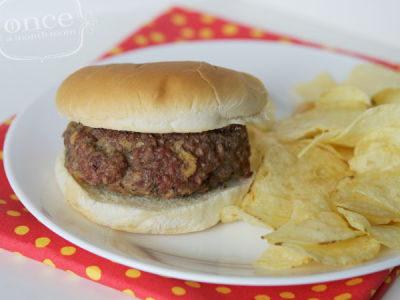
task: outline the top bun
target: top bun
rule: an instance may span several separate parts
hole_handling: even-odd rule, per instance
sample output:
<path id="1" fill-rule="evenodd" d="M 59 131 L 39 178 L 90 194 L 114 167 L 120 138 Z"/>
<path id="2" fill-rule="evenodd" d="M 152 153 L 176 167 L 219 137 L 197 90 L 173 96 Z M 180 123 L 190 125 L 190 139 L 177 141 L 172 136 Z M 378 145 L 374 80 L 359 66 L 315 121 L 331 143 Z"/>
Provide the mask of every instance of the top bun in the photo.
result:
<path id="1" fill-rule="evenodd" d="M 115 64 L 85 67 L 72 74 L 62 83 L 57 92 L 56 101 L 57 108 L 64 117 L 90 127 L 151 133 L 190 132 L 200 132 L 224 127 L 233 124 L 244 124 L 250 122 L 261 122 L 268 119 L 267 111 L 268 99 L 268 93 L 260 80 L 248 74 L 216 66 L 203 62 L 183 61 L 185 62 L 162 62 L 139 64 Z"/>

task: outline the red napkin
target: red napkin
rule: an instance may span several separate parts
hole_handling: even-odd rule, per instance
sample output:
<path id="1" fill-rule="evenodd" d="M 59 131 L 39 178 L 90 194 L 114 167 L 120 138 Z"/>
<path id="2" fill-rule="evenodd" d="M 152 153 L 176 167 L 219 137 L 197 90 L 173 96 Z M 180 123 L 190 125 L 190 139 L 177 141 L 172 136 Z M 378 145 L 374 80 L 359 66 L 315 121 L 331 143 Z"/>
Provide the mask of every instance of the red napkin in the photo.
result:
<path id="1" fill-rule="evenodd" d="M 0 125 L 0 247 L 40 261 L 50 266 L 59 268 L 146 300 L 181 299 L 250 299 L 261 300 L 284 299 L 300 299 L 317 300 L 330 299 L 339 300 L 354 299 L 358 300 L 371 299 L 379 299 L 399 274 L 400 267 L 350 279 L 300 286 L 280 286 L 276 287 L 220 285 L 187 281 L 163 277 L 127 267 L 102 258 L 82 249 L 58 236 L 35 219 L 23 206 L 13 192 L 5 176 L 3 164 L 3 145 L 5 136 L 12 119 Z M 299 44 L 328 50 L 326 47 L 244 26 L 208 15 L 179 8 L 173 8 L 168 11 L 133 34 L 106 54 L 103 58 L 123 52 L 158 44 L 203 39 L 229 39 L 233 38 L 258 39 Z M 367 58 L 371 61 L 393 68 L 400 67 L 380 60 Z M 365 58 L 366 57 L 345 51 L 329 48 L 330 51 L 336 51 Z"/>

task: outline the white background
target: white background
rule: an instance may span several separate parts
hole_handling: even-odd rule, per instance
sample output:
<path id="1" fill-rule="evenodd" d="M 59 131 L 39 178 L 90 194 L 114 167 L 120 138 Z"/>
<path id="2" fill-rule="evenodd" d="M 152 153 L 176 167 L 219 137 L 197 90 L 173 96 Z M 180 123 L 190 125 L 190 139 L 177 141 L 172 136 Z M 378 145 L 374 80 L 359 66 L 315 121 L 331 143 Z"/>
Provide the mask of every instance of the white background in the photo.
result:
<path id="1" fill-rule="evenodd" d="M 17 112 L 47 89 L 76 69 L 89 63 L 104 53 L 136 29 L 172 5 L 182 3 L 186 6 L 247 24 L 328 45 L 354 51 L 400 64 L 400 2 L 396 0 L 337 0 L 333 1 L 305 0 L 301 1 L 293 0 L 233 0 L 229 1 L 217 0 L 192 1 L 130 0 L 102 1 L 96 0 L 81 0 L 83 12 L 90 16 L 92 30 L 85 34 L 82 49 L 73 56 L 43 61 L 17 61 L 8 59 L 0 55 L 0 121 Z M 132 297 L 92 282 L 5 251 L 0 249 L 0 299 L 132 299 Z M 398 281 L 385 296 L 384 300 L 397 299 L 400 292 L 400 285 Z M 38 6 L 31 15 L 40 14 L 41 7 Z"/>

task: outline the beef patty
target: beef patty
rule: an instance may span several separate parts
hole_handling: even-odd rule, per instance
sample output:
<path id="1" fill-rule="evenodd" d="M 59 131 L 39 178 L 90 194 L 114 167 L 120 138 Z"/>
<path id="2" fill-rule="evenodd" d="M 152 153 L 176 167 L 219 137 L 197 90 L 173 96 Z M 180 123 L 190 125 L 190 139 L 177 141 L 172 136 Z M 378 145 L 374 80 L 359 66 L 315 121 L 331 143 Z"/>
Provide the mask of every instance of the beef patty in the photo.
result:
<path id="1" fill-rule="evenodd" d="M 65 166 L 70 174 L 80 182 L 95 186 L 103 187 L 122 194 L 169 198 L 186 196 L 197 192 L 201 194 L 221 185 L 228 180 L 252 176 L 249 162 L 250 150 L 246 128 L 241 125 L 232 125 L 219 129 L 197 133 L 180 133 L 154 134 L 112 130 L 87 127 L 75 122 L 70 122 L 63 135 L 66 152 Z"/>

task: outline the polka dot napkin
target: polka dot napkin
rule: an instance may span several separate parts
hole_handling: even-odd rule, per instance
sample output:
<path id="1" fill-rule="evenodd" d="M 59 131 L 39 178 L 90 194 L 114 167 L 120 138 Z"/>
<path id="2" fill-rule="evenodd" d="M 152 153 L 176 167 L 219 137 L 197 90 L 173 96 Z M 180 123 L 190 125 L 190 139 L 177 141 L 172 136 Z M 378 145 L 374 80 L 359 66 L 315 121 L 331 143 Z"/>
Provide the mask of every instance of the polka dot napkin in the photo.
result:
<path id="1" fill-rule="evenodd" d="M 129 294 L 148 300 L 181 299 L 253 299 L 257 300 L 294 299 L 322 300 L 327 299 L 339 300 L 352 299 L 362 300 L 367 299 L 379 299 L 390 285 L 400 273 L 400 267 L 354 278 L 310 285 L 273 287 L 220 285 L 180 280 L 163 277 L 127 267 L 97 256 L 78 247 L 58 236 L 36 220 L 21 204 L 9 185 L 4 172 L 3 161 L 3 144 L 6 133 L 13 119 L 11 119 L 0 125 L 0 247 L 42 262 L 52 267 L 56 267 L 79 276 L 92 280 Z M 127 51 L 159 44 L 204 39 L 259 39 L 287 43 L 292 43 L 335 51 L 366 58 L 349 52 L 326 47 L 260 30 L 256 28 L 251 28 L 208 15 L 179 8 L 173 8 L 129 37 L 102 57 L 103 58 Z M 393 68 L 399 68 L 395 65 L 374 59 L 367 58 L 371 61 Z"/>

